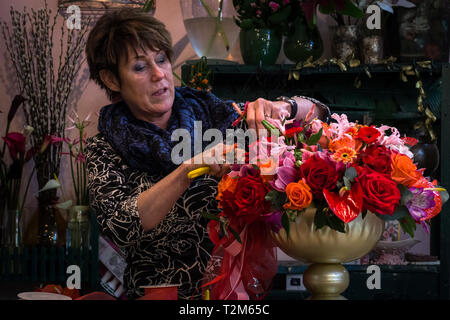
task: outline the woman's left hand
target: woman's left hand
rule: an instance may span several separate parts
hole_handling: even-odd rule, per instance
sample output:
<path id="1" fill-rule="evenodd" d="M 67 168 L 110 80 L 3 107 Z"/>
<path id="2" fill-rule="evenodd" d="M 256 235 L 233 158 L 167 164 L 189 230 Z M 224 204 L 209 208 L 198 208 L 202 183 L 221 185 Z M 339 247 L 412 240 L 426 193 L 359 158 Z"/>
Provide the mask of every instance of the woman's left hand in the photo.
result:
<path id="1" fill-rule="evenodd" d="M 250 102 L 247 108 L 246 119 L 248 125 L 250 129 L 261 130 L 265 130 L 262 121 L 267 118 L 277 119 L 281 120 L 283 117 L 287 117 L 290 115 L 291 107 L 289 103 L 281 101 L 272 101 L 261 98 L 258 98 L 256 101 Z"/>

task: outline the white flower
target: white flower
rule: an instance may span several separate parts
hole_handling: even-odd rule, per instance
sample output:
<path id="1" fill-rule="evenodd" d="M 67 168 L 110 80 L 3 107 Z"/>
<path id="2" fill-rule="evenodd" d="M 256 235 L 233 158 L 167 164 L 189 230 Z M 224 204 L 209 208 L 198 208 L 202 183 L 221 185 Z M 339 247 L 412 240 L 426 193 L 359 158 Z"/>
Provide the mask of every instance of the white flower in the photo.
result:
<path id="1" fill-rule="evenodd" d="M 380 8 L 391 13 L 393 13 L 393 7 L 398 6 L 396 7 L 400 7 L 411 8 L 416 6 L 415 4 L 409 1 L 405 0 L 384 0 L 380 1 L 377 1 L 377 5 L 378 4 Z"/>

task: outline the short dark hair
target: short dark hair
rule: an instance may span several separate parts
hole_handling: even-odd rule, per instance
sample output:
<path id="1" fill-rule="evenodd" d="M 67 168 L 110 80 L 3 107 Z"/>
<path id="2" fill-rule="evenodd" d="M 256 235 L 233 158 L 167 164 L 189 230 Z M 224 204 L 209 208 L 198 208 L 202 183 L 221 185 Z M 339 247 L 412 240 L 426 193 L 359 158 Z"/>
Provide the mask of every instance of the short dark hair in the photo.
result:
<path id="1" fill-rule="evenodd" d="M 173 52 L 171 37 L 164 24 L 147 13 L 139 9 L 128 9 L 115 10 L 105 14 L 99 19 L 89 34 L 85 51 L 90 73 L 90 78 L 100 85 L 101 88 L 105 89 L 110 99 L 114 98 L 116 94 L 106 87 L 100 77 L 100 70 L 106 69 L 112 72 L 120 81 L 118 69 L 120 60 L 124 58 L 128 60 L 128 48 L 133 48 L 136 52 L 139 47 L 144 50 L 147 48 L 156 51 L 160 50 L 164 51 L 170 62 L 172 62 Z"/>

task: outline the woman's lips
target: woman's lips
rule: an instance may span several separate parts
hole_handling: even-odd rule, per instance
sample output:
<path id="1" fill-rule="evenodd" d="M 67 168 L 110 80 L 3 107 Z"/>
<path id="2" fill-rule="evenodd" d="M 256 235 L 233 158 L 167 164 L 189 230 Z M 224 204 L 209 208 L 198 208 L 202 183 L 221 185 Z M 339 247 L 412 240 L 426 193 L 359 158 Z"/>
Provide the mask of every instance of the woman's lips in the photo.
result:
<path id="1" fill-rule="evenodd" d="M 167 91 L 169 89 L 165 88 L 161 88 L 163 89 L 158 90 L 151 95 L 155 96 L 159 96 L 164 95 Z"/>

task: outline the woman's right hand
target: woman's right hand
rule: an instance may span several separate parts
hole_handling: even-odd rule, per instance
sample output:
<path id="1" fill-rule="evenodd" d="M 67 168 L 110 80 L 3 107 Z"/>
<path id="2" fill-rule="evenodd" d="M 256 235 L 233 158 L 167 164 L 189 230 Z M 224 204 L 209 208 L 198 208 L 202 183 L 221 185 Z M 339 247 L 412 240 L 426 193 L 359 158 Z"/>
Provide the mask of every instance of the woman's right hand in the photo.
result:
<path id="1" fill-rule="evenodd" d="M 220 143 L 211 148 L 204 151 L 198 154 L 192 158 L 188 160 L 184 161 L 182 165 L 184 166 L 187 172 L 203 167 L 208 166 L 210 169 L 209 174 L 220 177 L 229 171 L 233 163 L 226 163 L 226 153 L 230 152 L 234 149 L 234 145 L 228 145 Z"/>

